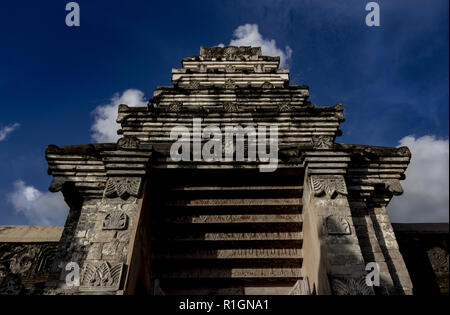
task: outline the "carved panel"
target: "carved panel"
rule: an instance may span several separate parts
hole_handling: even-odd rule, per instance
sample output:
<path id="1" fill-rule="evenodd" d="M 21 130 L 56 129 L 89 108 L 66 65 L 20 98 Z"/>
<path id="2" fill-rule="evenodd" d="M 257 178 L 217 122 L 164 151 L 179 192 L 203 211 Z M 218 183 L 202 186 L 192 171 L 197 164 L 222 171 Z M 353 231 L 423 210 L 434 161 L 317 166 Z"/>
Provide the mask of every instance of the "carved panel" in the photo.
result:
<path id="1" fill-rule="evenodd" d="M 281 112 L 287 112 L 292 111 L 293 107 L 290 105 L 286 103 L 282 103 L 284 104 L 279 104 L 278 107 L 278 111 Z"/>
<path id="2" fill-rule="evenodd" d="M 200 82 L 197 80 L 191 80 L 189 83 L 188 88 L 191 89 L 198 89 L 200 86 Z"/>
<path id="3" fill-rule="evenodd" d="M 331 215 L 326 218 L 326 229 L 328 234 L 337 235 L 347 235 L 351 234 L 351 228 L 349 222 L 343 217 L 338 216 L 334 215 Z"/>
<path id="4" fill-rule="evenodd" d="M 367 285 L 364 278 L 360 279 L 348 278 L 335 278 L 331 280 L 332 284 L 332 290 L 335 295 L 374 295 L 373 288 Z"/>
<path id="5" fill-rule="evenodd" d="M 254 71 L 257 72 L 264 72 L 264 65 L 262 64 L 257 64 L 255 65 L 254 66 Z"/>
<path id="6" fill-rule="evenodd" d="M 228 72 L 230 72 L 231 73 L 236 71 L 236 67 L 233 65 L 227 64 L 225 67 L 225 71 Z"/>
<path id="7" fill-rule="evenodd" d="M 91 264 L 86 264 L 81 282 L 80 291 L 115 291 L 119 289 L 123 270 L 123 263 L 116 264 L 111 268 L 108 262 L 104 261 L 101 265 L 97 266 L 97 267 Z"/>
<path id="8" fill-rule="evenodd" d="M 237 112 L 239 109 L 237 104 L 232 102 L 225 102 L 224 104 L 223 102 L 223 107 L 224 111 L 229 112 Z"/>
<path id="9" fill-rule="evenodd" d="M 107 214 L 104 219 L 102 227 L 103 230 L 122 230 L 127 228 L 127 225 L 128 217 L 126 213 L 120 210 L 114 210 Z"/>
<path id="10" fill-rule="evenodd" d="M 342 175 L 311 175 L 311 181 L 312 187 L 314 191 L 315 196 L 321 196 L 325 194 L 331 198 L 335 197 L 338 193 L 343 195 L 347 195 L 347 190 L 345 180 Z"/>
<path id="11" fill-rule="evenodd" d="M 41 282 L 47 278 L 52 263 L 55 257 L 57 250 L 58 243 L 27 244 L 23 243 L 0 243 L 0 283 L 2 283 L 2 294 L 15 294 L 11 288 L 18 285 L 17 278 L 26 284 L 24 289 L 26 294 L 34 292 L 39 289 L 34 285 Z"/>
<path id="12" fill-rule="evenodd" d="M 333 141 L 331 137 L 327 136 L 319 135 L 321 136 L 313 136 L 311 140 L 311 142 L 313 146 L 314 149 L 332 149 L 333 147 Z"/>
<path id="13" fill-rule="evenodd" d="M 265 82 L 261 85 L 261 88 L 266 89 L 270 89 L 274 87 L 273 84 L 267 81 Z"/>
<path id="14" fill-rule="evenodd" d="M 241 47 L 235 46 L 228 46 L 222 47 L 217 46 L 213 47 L 200 47 L 200 56 L 208 59 L 215 58 L 225 58 L 228 60 L 233 60 L 237 58 L 248 57 L 257 57 L 261 56 L 261 47 L 239 46 Z"/>
<path id="15" fill-rule="evenodd" d="M 225 87 L 227 89 L 231 89 L 236 87 L 236 84 L 234 80 L 232 79 L 227 79 L 225 82 L 224 88 Z"/>
<path id="16" fill-rule="evenodd" d="M 105 196 L 110 198 L 118 196 L 123 199 L 129 198 L 127 197 L 132 196 L 138 197 L 141 183 L 142 179 L 139 177 L 109 177 L 106 185 L 105 192 Z"/>
<path id="17" fill-rule="evenodd" d="M 183 106 L 182 102 L 178 101 L 177 101 L 173 102 L 173 103 L 169 105 L 168 110 L 172 112 L 179 112 L 181 111 Z"/>
<path id="18" fill-rule="evenodd" d="M 124 136 L 118 140 L 117 144 L 120 148 L 127 149 L 134 149 L 138 147 L 139 145 L 139 139 L 138 139 L 134 136 Z"/>

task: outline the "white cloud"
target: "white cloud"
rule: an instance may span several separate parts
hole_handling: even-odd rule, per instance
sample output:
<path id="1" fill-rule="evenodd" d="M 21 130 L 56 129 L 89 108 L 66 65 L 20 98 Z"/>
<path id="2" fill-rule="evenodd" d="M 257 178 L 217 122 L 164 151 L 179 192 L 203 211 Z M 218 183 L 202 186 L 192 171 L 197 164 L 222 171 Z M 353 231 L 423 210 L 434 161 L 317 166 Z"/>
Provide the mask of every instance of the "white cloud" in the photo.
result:
<path id="1" fill-rule="evenodd" d="M 394 197 L 388 209 L 392 222 L 448 222 L 449 218 L 449 140 L 440 140 L 433 136 L 428 135 L 416 139 L 413 135 L 402 138 L 399 142 L 399 146 L 408 146 L 412 154 L 411 162 L 406 172 L 406 180 L 402 182 L 404 193 L 402 196 Z"/>
<path id="2" fill-rule="evenodd" d="M 19 127 L 20 125 L 19 123 L 16 123 L 0 128 L 0 141 L 1 141 L 5 140 L 8 135 L 9 134 Z"/>
<path id="3" fill-rule="evenodd" d="M 23 214 L 31 225 L 63 225 L 67 216 L 69 208 L 67 206 L 61 193 L 42 192 L 32 186 L 28 186 L 21 180 L 17 180 L 14 184 L 14 189 L 7 197 L 8 201 L 12 204 L 16 212 Z"/>
<path id="4" fill-rule="evenodd" d="M 109 104 L 97 106 L 93 113 L 95 120 L 91 128 L 92 132 L 92 139 L 97 142 L 114 142 L 119 139 L 119 135 L 117 135 L 117 130 L 120 129 L 120 125 L 116 121 L 118 110 L 118 105 L 125 104 L 131 107 L 146 106 L 146 102 L 144 98 L 144 94 L 142 91 L 135 89 L 128 89 L 121 95 L 118 93 L 114 94 Z"/>
<path id="5" fill-rule="evenodd" d="M 246 24 L 238 27 L 234 30 L 233 34 L 234 38 L 230 41 L 229 45 L 238 46 L 261 46 L 263 55 L 274 56 L 280 56 L 280 67 L 283 68 L 287 67 L 292 54 L 292 49 L 287 45 L 284 50 L 276 46 L 276 41 L 273 39 L 266 39 L 259 33 L 259 29 L 257 24 Z M 220 46 L 224 46 L 221 43 Z"/>

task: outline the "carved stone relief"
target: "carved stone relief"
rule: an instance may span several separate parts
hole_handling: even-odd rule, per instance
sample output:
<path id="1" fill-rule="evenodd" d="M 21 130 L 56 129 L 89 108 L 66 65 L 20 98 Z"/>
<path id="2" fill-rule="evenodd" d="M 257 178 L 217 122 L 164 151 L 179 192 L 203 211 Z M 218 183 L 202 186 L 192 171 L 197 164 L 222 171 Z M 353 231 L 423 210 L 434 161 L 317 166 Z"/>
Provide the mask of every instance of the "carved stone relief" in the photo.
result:
<path id="1" fill-rule="evenodd" d="M 104 261 L 99 266 L 95 266 L 91 264 L 86 264 L 81 282 L 80 291 L 115 291 L 119 289 L 123 270 L 123 263 L 117 264 L 111 267 L 108 262 Z"/>
<path id="2" fill-rule="evenodd" d="M 3 281 L 0 285 L 0 295 L 18 295 L 22 293 L 24 289 L 20 276 L 16 274 L 10 274 L 5 277 Z"/>
<path id="3" fill-rule="evenodd" d="M 224 88 L 225 87 L 227 89 L 231 89 L 236 87 L 236 84 L 234 80 L 232 79 L 227 79 L 225 82 Z"/>
<path id="4" fill-rule="evenodd" d="M 267 81 L 265 82 L 261 85 L 261 88 L 266 89 L 270 89 L 274 87 L 273 84 Z"/>
<path id="5" fill-rule="evenodd" d="M 264 72 L 264 65 L 262 64 L 258 64 L 254 65 L 254 71 L 259 73 L 260 72 Z"/>
<path id="6" fill-rule="evenodd" d="M 314 191 L 315 196 L 321 196 L 325 194 L 330 198 L 334 198 L 338 195 L 336 194 L 347 195 L 347 190 L 345 180 L 342 175 L 311 175 L 311 181 L 312 187 Z"/>
<path id="7" fill-rule="evenodd" d="M 0 281 L 2 294 L 19 294 L 14 292 L 13 287 L 18 287 L 22 280 L 26 281 L 26 292 L 32 292 L 37 289 L 34 284 L 40 282 L 47 277 L 50 270 L 50 266 L 55 257 L 57 249 L 57 243 L 35 244 L 13 243 L 0 243 Z"/>
<path id="8" fill-rule="evenodd" d="M 189 83 L 188 88 L 191 89 L 198 89 L 200 86 L 200 82 L 197 80 L 191 80 Z"/>
<path id="9" fill-rule="evenodd" d="M 286 103 L 282 103 L 284 104 L 279 104 L 278 107 L 278 111 L 281 112 L 288 112 L 292 110 L 293 108 L 292 106 Z"/>
<path id="10" fill-rule="evenodd" d="M 133 136 L 126 136 L 124 137 L 119 139 L 117 143 L 118 146 L 124 149 L 133 149 L 138 147 L 139 145 L 139 139 Z"/>
<path id="11" fill-rule="evenodd" d="M 237 104 L 232 102 L 225 102 L 224 104 L 223 102 L 223 107 L 224 111 L 229 112 L 237 112 L 239 109 Z"/>
<path id="12" fill-rule="evenodd" d="M 225 71 L 227 72 L 231 72 L 231 73 L 236 71 L 236 67 L 233 65 L 229 65 L 228 63 L 225 67 Z"/>
<path id="13" fill-rule="evenodd" d="M 139 177 L 109 177 L 106 185 L 105 192 L 105 196 L 110 198 L 118 196 L 124 200 L 130 196 L 138 197 L 139 192 L 142 179 Z"/>
<path id="14" fill-rule="evenodd" d="M 115 210 L 110 212 L 105 216 L 102 227 L 103 230 L 122 230 L 127 228 L 127 225 L 128 217 L 126 213 L 120 210 Z"/>
<path id="15" fill-rule="evenodd" d="M 241 47 L 235 46 L 230 46 L 220 47 L 217 46 L 213 47 L 200 47 L 200 56 L 207 59 L 214 58 L 224 58 L 227 60 L 233 60 L 237 58 L 253 57 L 257 57 L 261 56 L 261 47 L 239 46 Z"/>
<path id="16" fill-rule="evenodd" d="M 332 149 L 333 147 L 333 141 L 331 137 L 327 136 L 320 135 L 318 136 L 313 136 L 311 140 L 311 142 L 313 146 L 314 149 Z"/>
<path id="17" fill-rule="evenodd" d="M 348 278 L 335 278 L 331 280 L 332 284 L 332 290 L 335 295 L 374 295 L 373 288 L 367 285 L 364 278 L 360 279 Z"/>
<path id="18" fill-rule="evenodd" d="M 347 235 L 351 234 L 351 228 L 349 222 L 343 217 L 338 216 L 334 215 L 331 215 L 326 218 L 326 229 L 328 234 L 333 235 Z"/>
<path id="19" fill-rule="evenodd" d="M 170 110 L 168 111 L 175 112 L 179 112 L 181 111 L 183 106 L 182 102 L 178 101 L 177 101 L 173 102 L 173 103 L 169 105 L 168 109 Z"/>

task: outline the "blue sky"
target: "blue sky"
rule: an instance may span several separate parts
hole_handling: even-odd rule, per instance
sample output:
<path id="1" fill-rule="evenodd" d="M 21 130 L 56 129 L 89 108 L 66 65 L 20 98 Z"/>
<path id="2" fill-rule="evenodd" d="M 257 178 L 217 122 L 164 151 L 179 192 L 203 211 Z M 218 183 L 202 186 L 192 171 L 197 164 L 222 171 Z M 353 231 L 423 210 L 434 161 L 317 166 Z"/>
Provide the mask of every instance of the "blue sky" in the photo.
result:
<path id="1" fill-rule="evenodd" d="M 309 84 L 312 103 L 319 105 L 343 104 L 346 122 L 341 125 L 343 135 L 337 142 L 397 146 L 404 137 L 413 137 L 402 141 L 423 152 L 436 145 L 440 154 L 423 160 L 421 165 L 417 164 L 416 179 L 430 172 L 425 167 L 430 164 L 441 173 L 447 170 L 439 179 L 429 178 L 430 182 L 448 189 L 449 75 L 449 29 L 448 0 L 416 1 L 412 0 L 378 1 L 381 9 L 381 27 L 365 26 L 365 5 L 370 1 L 259 1 L 95 1 L 79 0 L 81 15 L 80 27 L 66 27 L 65 21 L 67 1 L 2 1 L 0 5 L 0 107 L 0 131 L 9 126 L 14 130 L 7 133 L 0 145 L 0 224 L 46 224 L 63 223 L 60 218 L 43 222 L 26 214 L 30 205 L 13 202 L 23 192 L 44 197 L 51 179 L 46 173 L 45 148 L 48 144 L 80 144 L 93 142 L 91 128 L 95 119 L 93 112 L 98 106 L 110 103 L 113 95 L 131 88 L 141 90 L 148 100 L 158 85 L 170 85 L 170 69 L 180 67 L 181 58 L 198 54 L 200 45 L 209 46 L 230 42 L 237 27 L 247 24 L 256 24 L 262 37 L 275 40 L 281 51 L 288 45 L 293 52 L 288 62 L 291 73 L 291 84 Z M 418 215 L 402 221 L 448 220 L 448 214 L 442 213 L 448 206 L 448 191 L 438 204 L 423 204 L 430 215 L 425 215 L 416 208 Z"/>

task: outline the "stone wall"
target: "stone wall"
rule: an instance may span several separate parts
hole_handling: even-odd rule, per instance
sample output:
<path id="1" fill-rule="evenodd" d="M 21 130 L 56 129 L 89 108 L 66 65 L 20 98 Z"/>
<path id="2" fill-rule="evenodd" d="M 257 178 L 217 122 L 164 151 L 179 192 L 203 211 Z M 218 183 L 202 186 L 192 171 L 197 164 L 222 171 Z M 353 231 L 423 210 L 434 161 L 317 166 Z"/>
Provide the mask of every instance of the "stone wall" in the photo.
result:
<path id="1" fill-rule="evenodd" d="M 449 234 L 449 223 L 444 223 L 400 224 L 392 224 L 399 246 L 409 272 L 413 285 L 413 291 L 414 295 L 436 295 L 440 294 L 445 295 L 449 295 L 449 250 L 448 246 Z"/>
<path id="2" fill-rule="evenodd" d="M 135 225 L 136 216 L 138 209 L 138 199 L 133 196 L 124 201 L 120 198 L 111 198 L 93 199 L 85 201 L 80 209 L 71 209 L 71 212 L 79 212 L 78 219 L 74 224 L 66 224 L 63 237 L 60 243 L 58 258 L 53 263 L 51 276 L 47 284 L 47 294 L 71 294 L 87 292 L 93 293 L 118 294 L 122 288 L 127 264 L 131 236 Z M 65 281 L 67 273 L 65 266 L 71 262 L 78 263 L 81 272 L 80 287 L 68 287 Z"/>
<path id="3" fill-rule="evenodd" d="M 58 243 L 61 236 L 62 227 L 56 226 L 0 226 L 0 295 L 13 295 L 22 294 L 26 295 L 35 294 L 41 294 L 44 289 L 46 280 L 49 273 L 50 267 L 56 255 Z"/>

